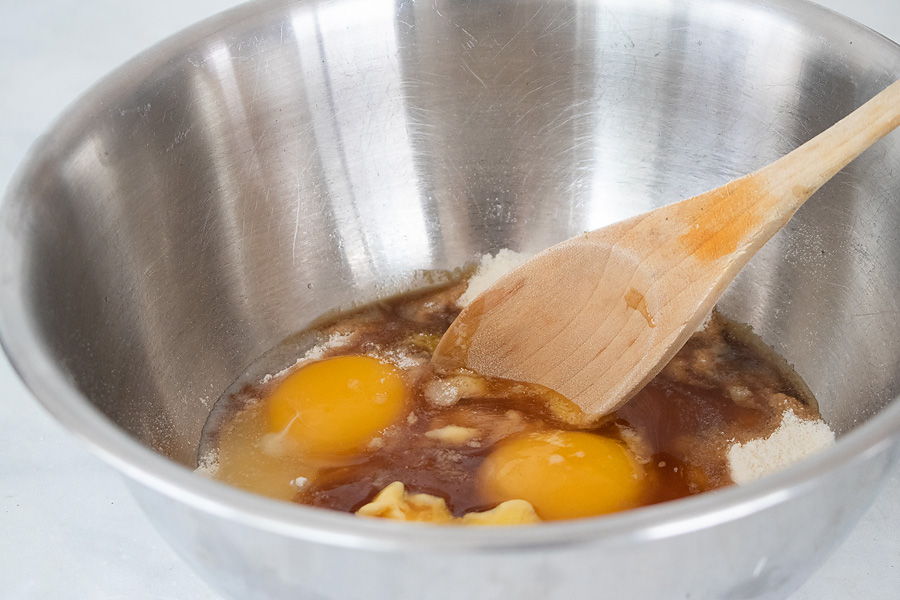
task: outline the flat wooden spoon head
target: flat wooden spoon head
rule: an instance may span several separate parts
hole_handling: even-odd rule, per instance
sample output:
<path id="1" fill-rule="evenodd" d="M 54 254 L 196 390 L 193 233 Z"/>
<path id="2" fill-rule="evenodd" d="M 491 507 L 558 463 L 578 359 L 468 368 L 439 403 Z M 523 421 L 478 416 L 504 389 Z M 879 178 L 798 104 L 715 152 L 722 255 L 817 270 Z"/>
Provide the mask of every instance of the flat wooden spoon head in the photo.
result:
<path id="1" fill-rule="evenodd" d="M 484 375 L 539 384 L 560 393 L 580 407 L 587 422 L 613 411 L 635 394 L 672 358 L 706 317 L 725 288 L 754 253 L 783 226 L 810 195 L 861 152 L 900 124 L 900 82 L 896 82 L 843 120 L 784 157 L 758 171 L 703 194 L 570 239 L 548 249 L 505 276 L 469 304 L 445 332 L 431 360 L 440 371 L 470 369 Z"/>

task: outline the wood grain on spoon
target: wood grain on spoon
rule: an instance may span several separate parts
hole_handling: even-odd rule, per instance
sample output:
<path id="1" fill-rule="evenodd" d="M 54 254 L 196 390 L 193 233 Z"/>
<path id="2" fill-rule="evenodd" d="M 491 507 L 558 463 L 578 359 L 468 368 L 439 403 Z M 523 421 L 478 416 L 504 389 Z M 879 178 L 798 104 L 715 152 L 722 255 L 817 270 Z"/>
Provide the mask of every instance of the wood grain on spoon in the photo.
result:
<path id="1" fill-rule="evenodd" d="M 432 361 L 439 370 L 471 369 L 484 375 L 535 383 L 561 393 L 581 408 L 590 420 L 615 410 L 654 377 L 696 330 L 735 275 L 761 246 L 770 239 L 814 192 L 873 143 L 900 125 L 900 82 L 894 83 L 844 119 L 772 164 L 711 191 L 564 241 L 542 252 L 507 275 L 473 301 L 459 315 L 438 344 Z"/>

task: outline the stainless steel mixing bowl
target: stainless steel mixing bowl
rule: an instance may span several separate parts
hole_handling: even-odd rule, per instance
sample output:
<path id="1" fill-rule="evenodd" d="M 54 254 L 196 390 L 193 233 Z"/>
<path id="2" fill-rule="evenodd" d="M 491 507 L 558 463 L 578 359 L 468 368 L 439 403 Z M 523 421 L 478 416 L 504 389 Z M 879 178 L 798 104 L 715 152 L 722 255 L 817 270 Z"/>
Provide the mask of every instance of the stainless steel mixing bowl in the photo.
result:
<path id="1" fill-rule="evenodd" d="M 529 250 L 712 187 L 775 158 L 829 125 L 900 75 L 900 47 L 869 30 L 802 1 L 524 0 L 518 2 L 443 0 L 310 0 L 249 4 L 195 26 L 135 58 L 78 101 L 38 143 L 10 189 L 0 216 L 0 301 L 3 344 L 31 390 L 58 419 L 126 475 L 134 493 L 162 534 L 213 587 L 234 598 L 481 598 L 781 598 L 797 587 L 838 543 L 867 506 L 898 454 L 900 329 L 900 138 L 896 133 L 878 144 L 821 191 L 748 267 L 721 303 L 725 313 L 748 323 L 791 362 L 818 396 L 824 416 L 842 436 L 835 448 L 755 484 L 603 518 L 510 529 L 444 529 L 364 519 L 255 497 L 192 474 L 198 437 L 212 403 L 250 362 L 322 313 L 392 294 L 410 285 L 417 270 L 454 267 L 501 246 Z"/>

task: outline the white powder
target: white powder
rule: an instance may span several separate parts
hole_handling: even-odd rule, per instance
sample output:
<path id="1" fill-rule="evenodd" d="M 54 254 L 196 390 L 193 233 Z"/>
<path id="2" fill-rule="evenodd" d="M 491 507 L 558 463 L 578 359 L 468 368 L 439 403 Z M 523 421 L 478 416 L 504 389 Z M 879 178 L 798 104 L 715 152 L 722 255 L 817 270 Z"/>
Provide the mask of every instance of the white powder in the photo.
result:
<path id="1" fill-rule="evenodd" d="M 489 288 L 504 275 L 526 262 L 531 256 L 527 254 L 517 252 L 507 249 L 501 249 L 494 255 L 487 254 L 483 255 L 474 274 L 470 277 L 466 291 L 461 295 L 457 302 L 460 307 L 466 306 L 479 295 Z"/>
<path id="2" fill-rule="evenodd" d="M 487 391 L 486 381 L 478 377 L 467 375 L 454 375 L 443 379 L 435 378 L 427 382 L 423 389 L 423 395 L 428 402 L 434 406 L 441 407 L 448 407 L 453 405 L 463 398 L 483 396 Z"/>
<path id="3" fill-rule="evenodd" d="M 347 333 L 333 332 L 327 340 L 309 349 L 305 354 L 303 360 L 317 360 L 322 358 L 327 350 L 344 345 L 351 339 L 352 334 Z"/>
<path id="4" fill-rule="evenodd" d="M 779 471 L 804 458 L 818 451 L 834 444 L 834 432 L 821 420 L 804 420 L 797 417 L 793 411 L 789 409 L 783 413 L 780 425 L 768 438 L 752 440 L 744 444 L 736 443 L 728 449 L 728 459 L 731 478 L 736 484 L 746 484 L 766 475 Z"/>
<path id="5" fill-rule="evenodd" d="M 219 468 L 218 453 L 216 450 L 211 450 L 200 457 L 197 467 L 194 472 L 208 477 L 214 477 Z"/>
<path id="6" fill-rule="evenodd" d="M 367 355 L 393 364 L 401 369 L 409 369 L 420 366 L 426 363 L 427 359 L 421 357 L 413 356 L 401 349 L 385 349 L 379 348 L 366 354 Z"/>
<path id="7" fill-rule="evenodd" d="M 309 361 L 322 359 L 327 350 L 346 345 L 351 340 L 352 334 L 348 333 L 333 332 L 328 339 L 312 347 L 300 358 L 295 361 L 295 363 L 276 373 L 271 374 L 267 374 L 261 379 L 261 383 L 265 384 L 274 379 L 279 378 L 294 370 L 298 366 Z"/>

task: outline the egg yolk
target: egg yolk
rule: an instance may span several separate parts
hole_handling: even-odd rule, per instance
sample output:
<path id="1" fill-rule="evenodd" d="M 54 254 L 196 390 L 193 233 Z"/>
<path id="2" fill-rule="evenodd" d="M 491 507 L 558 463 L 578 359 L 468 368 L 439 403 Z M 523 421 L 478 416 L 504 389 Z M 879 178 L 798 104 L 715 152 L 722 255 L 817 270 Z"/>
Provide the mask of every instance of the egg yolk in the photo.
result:
<path id="1" fill-rule="evenodd" d="M 624 444 L 610 438 L 588 433 L 568 431 L 551 431 L 520 435 L 500 442 L 480 466 L 477 476 L 480 491 L 488 502 L 501 502 L 514 499 L 523 499 L 531 503 L 540 517 L 546 520 L 555 520 L 587 517 L 631 508 L 640 504 L 646 486 L 643 469 Z"/>
<path id="2" fill-rule="evenodd" d="M 304 366 L 284 379 L 270 395 L 267 402 L 269 425 L 272 432 L 281 435 L 297 444 L 301 450 L 311 453 L 346 453 L 361 450 L 381 431 L 392 424 L 404 409 L 408 392 L 399 370 L 392 365 L 368 356 L 350 355 L 321 360 Z"/>

